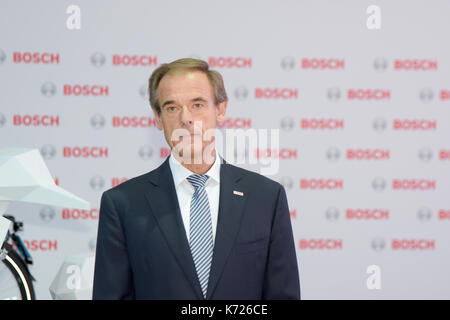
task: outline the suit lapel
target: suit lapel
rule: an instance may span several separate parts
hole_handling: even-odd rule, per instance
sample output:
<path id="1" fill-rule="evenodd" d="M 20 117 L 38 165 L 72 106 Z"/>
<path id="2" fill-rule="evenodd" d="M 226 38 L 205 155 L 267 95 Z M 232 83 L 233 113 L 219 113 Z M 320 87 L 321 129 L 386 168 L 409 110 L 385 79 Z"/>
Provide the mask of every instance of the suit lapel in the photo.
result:
<path id="1" fill-rule="evenodd" d="M 161 230 L 186 277 L 192 286 L 199 298 L 203 298 L 203 296 L 197 275 L 183 224 L 182 219 L 172 175 L 169 164 L 169 158 L 167 158 L 161 166 L 150 177 L 151 184 L 150 191 L 146 193 L 146 197 L 150 204 L 151 210 L 156 219 Z"/>
<path id="2" fill-rule="evenodd" d="M 219 208 L 215 242 L 212 264 L 209 278 L 207 294 L 207 299 L 210 299 L 216 287 L 221 275 L 226 262 L 233 246 L 240 227 L 245 205 L 249 190 L 240 182 L 241 177 L 233 167 L 224 161 L 220 170 L 220 193 Z M 243 192 L 243 196 L 234 194 L 233 191 L 238 191 Z"/>

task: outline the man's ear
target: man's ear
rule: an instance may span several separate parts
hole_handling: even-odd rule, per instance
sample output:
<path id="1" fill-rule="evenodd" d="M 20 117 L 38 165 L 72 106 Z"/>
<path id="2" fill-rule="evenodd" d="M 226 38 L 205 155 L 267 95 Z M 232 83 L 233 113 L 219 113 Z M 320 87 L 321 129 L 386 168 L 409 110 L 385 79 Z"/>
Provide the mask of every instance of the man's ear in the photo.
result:
<path id="1" fill-rule="evenodd" d="M 226 111 L 228 103 L 228 100 L 225 101 L 220 103 L 215 107 L 219 110 L 218 111 L 216 118 L 217 122 L 222 122 L 225 120 L 226 116 Z"/>
<path id="2" fill-rule="evenodd" d="M 152 108 L 152 110 L 154 114 L 154 116 L 157 122 L 157 127 L 160 131 L 161 130 L 163 129 L 161 117 L 160 116 L 156 110 Z"/>

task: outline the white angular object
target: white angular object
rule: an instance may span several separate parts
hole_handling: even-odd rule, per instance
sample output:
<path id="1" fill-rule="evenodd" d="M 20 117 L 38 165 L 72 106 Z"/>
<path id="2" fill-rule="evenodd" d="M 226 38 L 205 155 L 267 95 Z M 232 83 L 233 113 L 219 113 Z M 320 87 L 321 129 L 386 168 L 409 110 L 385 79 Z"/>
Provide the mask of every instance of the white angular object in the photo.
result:
<path id="1" fill-rule="evenodd" d="M 5 148 L 0 150 L 0 202 L 14 201 L 18 201 L 42 204 L 61 207 L 79 208 L 89 210 L 90 206 L 89 202 L 82 199 L 56 185 L 38 149 L 20 148 Z"/>
<path id="2" fill-rule="evenodd" d="M 54 300 L 92 300 L 93 281 L 95 261 L 95 256 L 91 255 L 75 255 L 66 257 L 63 263 L 49 288 L 50 294 Z"/>
<path id="3" fill-rule="evenodd" d="M 11 222 L 9 219 L 5 218 L 1 215 L 0 216 L 0 248 L 1 246 L 1 245 L 5 239 L 11 224 Z"/>

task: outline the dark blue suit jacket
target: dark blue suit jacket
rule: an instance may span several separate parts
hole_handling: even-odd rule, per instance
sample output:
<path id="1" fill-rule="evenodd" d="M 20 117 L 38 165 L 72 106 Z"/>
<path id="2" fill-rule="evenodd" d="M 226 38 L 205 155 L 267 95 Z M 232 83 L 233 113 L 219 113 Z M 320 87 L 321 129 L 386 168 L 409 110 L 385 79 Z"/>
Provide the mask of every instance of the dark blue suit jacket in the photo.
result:
<path id="1" fill-rule="evenodd" d="M 191 300 L 203 298 L 182 220 L 168 159 L 159 167 L 148 173 L 129 180 L 103 193 L 101 200 L 97 241 L 93 294 L 93 299 L 180 299 Z M 269 299 L 300 299 L 299 275 L 286 193 L 282 185 L 261 175 L 223 162 L 220 171 L 220 192 L 219 209 L 214 251 L 207 292 L 207 299 L 231 300 L 236 299 L 250 300 Z M 243 192 L 243 196 L 233 194 L 234 190 Z"/>

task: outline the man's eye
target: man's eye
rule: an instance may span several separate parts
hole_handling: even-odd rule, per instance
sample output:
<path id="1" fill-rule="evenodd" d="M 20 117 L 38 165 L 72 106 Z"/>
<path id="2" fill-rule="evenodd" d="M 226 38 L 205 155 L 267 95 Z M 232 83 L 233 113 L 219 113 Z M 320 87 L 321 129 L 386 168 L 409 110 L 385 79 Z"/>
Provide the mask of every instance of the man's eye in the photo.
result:
<path id="1" fill-rule="evenodd" d="M 176 111 L 177 108 L 174 106 L 169 106 L 165 109 L 167 109 L 167 111 L 172 112 Z"/>
<path id="2" fill-rule="evenodd" d="M 194 104 L 194 108 L 198 109 L 202 107 L 204 106 L 201 104 Z"/>

